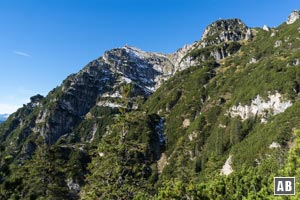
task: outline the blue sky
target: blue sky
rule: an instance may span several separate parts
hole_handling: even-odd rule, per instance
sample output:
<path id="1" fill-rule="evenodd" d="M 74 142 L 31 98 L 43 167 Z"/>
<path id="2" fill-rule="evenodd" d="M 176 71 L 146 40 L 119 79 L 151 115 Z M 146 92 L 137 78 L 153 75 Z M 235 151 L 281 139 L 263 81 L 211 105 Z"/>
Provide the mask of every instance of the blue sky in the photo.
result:
<path id="1" fill-rule="evenodd" d="M 220 18 L 241 18 L 249 27 L 261 27 L 265 24 L 269 26 L 276 26 L 285 21 L 291 11 L 299 8 L 299 3 L 295 0 L 227 0 L 211 0 L 207 1 L 195 0 L 90 0 L 0 0 L 0 7 L 0 91 L 0 113 L 10 113 L 29 101 L 29 97 L 38 93 L 45 95 L 52 89 L 58 85 L 71 73 L 77 72 L 90 61 L 102 55 L 104 51 L 116 47 L 120 47 L 126 44 L 138 47 L 144 50 L 168 53 L 173 52 L 184 45 L 199 39 L 207 25 Z"/>

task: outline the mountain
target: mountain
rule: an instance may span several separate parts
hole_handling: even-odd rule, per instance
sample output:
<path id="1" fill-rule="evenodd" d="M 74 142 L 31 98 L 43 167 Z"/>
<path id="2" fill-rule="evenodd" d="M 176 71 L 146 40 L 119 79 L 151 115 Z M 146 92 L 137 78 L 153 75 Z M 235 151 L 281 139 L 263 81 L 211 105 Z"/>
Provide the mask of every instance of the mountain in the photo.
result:
<path id="1" fill-rule="evenodd" d="M 7 118 L 8 118 L 9 114 L 0 114 L 0 123 L 4 122 Z"/>
<path id="2" fill-rule="evenodd" d="M 277 27 L 249 28 L 239 19 L 218 20 L 207 26 L 200 40 L 169 54 L 146 52 L 134 47 L 127 46 L 106 51 L 104 55 L 92 61 L 76 74 L 72 74 L 46 96 L 37 95 L 32 97 L 30 102 L 11 115 L 0 127 L 1 166 L 0 171 L 0 199 L 106 199 L 273 199 L 273 176 L 298 176 L 300 160 L 297 156 L 300 148 L 300 106 L 299 102 L 300 80 L 298 75 L 300 71 L 299 11 L 293 11 L 286 22 Z"/>

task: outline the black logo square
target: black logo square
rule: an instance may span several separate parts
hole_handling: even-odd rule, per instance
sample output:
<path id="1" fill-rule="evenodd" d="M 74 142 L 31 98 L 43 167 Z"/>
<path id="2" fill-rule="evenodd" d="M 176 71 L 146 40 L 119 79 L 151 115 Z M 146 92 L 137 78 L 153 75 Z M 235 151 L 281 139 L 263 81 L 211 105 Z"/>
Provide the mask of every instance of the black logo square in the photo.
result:
<path id="1" fill-rule="evenodd" d="M 274 195 L 295 195 L 295 177 L 274 177 Z"/>

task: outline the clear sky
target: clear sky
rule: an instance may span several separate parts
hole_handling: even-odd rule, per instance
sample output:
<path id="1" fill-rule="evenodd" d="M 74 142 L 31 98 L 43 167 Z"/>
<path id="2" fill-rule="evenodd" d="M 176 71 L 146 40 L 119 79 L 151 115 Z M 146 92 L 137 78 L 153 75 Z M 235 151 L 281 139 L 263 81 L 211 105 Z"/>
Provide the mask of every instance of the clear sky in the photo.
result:
<path id="1" fill-rule="evenodd" d="M 52 89 L 58 85 L 71 73 L 77 72 L 90 61 L 102 55 L 104 51 L 116 47 L 120 47 L 126 44 L 150 51 L 169 53 L 173 52 L 184 45 L 199 39 L 207 25 L 220 18 L 241 18 L 249 27 L 261 27 L 265 24 L 269 26 L 276 26 L 284 22 L 292 10 L 299 9 L 299 0 L 293 0 L 167 0 L 0 0 L 0 113 L 10 113 L 29 101 L 29 97 L 38 93 L 45 95 Z"/>

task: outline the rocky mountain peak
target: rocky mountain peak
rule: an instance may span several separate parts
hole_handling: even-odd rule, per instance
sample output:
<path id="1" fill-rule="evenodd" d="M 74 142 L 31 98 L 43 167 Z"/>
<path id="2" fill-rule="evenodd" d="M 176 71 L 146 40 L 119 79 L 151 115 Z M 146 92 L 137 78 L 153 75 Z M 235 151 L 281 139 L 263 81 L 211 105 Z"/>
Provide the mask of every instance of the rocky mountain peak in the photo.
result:
<path id="1" fill-rule="evenodd" d="M 288 24 L 293 24 L 296 20 L 300 18 L 300 14 L 299 10 L 294 10 L 289 16 L 286 22 Z"/>
<path id="2" fill-rule="evenodd" d="M 251 30 L 239 19 L 222 19 L 214 22 L 208 26 L 207 27 L 204 32 L 201 39 L 203 48 L 204 47 L 214 44 L 218 44 L 223 42 L 232 41 L 237 41 L 246 39 L 247 40 L 251 38 L 252 36 Z"/>
<path id="3" fill-rule="evenodd" d="M 201 63 L 206 61 L 210 58 L 212 58 L 216 61 L 218 61 L 237 52 L 241 46 L 240 41 L 246 40 L 246 41 L 250 40 L 253 36 L 252 30 L 245 25 L 240 19 L 220 19 L 207 26 L 202 36 L 200 41 L 196 41 L 191 45 L 187 45 L 180 49 L 172 56 L 172 60 L 178 71 L 183 70 L 191 66 L 195 66 Z"/>
<path id="4" fill-rule="evenodd" d="M 125 49 L 126 53 L 128 53 L 131 57 L 133 59 L 137 58 L 138 59 L 143 59 L 148 57 L 151 56 L 151 53 L 148 53 L 136 47 L 125 45 L 125 46 L 121 48 L 124 49 Z"/>
<path id="5" fill-rule="evenodd" d="M 103 56 L 104 62 L 109 65 L 111 70 L 117 74 L 121 75 L 121 77 L 126 78 L 134 82 L 143 88 L 151 92 L 155 90 L 161 84 L 163 80 L 168 79 L 174 72 L 174 66 L 170 59 L 165 54 L 159 53 L 146 52 L 140 49 L 131 46 L 125 45 L 124 47 L 118 48 L 113 49 L 105 52 Z"/>

